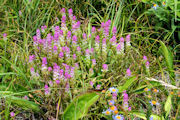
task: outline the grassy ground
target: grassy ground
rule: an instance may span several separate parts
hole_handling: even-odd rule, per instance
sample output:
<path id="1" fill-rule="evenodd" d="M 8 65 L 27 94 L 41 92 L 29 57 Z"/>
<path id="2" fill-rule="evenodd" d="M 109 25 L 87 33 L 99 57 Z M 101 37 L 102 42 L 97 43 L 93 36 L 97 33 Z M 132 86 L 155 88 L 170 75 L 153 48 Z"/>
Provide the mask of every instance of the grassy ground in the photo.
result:
<path id="1" fill-rule="evenodd" d="M 179 32 L 179 2 L 175 0 L 174 2 L 166 1 L 164 6 L 163 0 L 153 1 L 149 1 L 123 0 L 119 1 L 111 0 L 107 1 L 77 0 L 67 0 L 63 1 L 59 0 L 30 0 L 0 0 L 0 22 L 1 26 L 0 31 L 0 94 L 1 98 L 0 115 L 0 119 L 16 119 L 21 116 L 24 119 L 78 119 L 116 119 L 111 117 L 117 115 L 111 111 L 111 115 L 107 115 L 101 112 L 112 108 L 108 101 L 114 100 L 119 114 L 123 115 L 125 119 L 150 119 L 152 116 L 154 120 L 166 119 L 179 119 L 179 102 L 180 96 L 179 89 L 179 45 L 178 40 L 180 39 Z M 55 34 L 52 26 L 62 26 L 62 8 L 68 9 L 72 8 L 75 16 L 81 23 L 80 29 L 71 34 L 78 36 L 77 45 L 72 42 L 65 43 L 61 42 L 60 45 L 69 47 L 71 52 L 68 60 L 67 51 L 64 51 L 65 59 L 61 59 L 54 50 L 51 55 L 43 50 L 44 45 L 39 44 L 39 49 L 34 45 L 33 36 L 37 35 L 37 29 L 41 29 L 41 26 L 48 26 L 44 33 L 41 32 L 41 38 L 46 38 L 48 33 Z M 42 62 L 45 56 L 47 60 L 47 67 L 53 67 L 55 62 L 59 65 L 61 69 L 68 69 L 61 63 L 65 63 L 71 67 L 76 67 L 77 62 L 80 68 L 74 70 L 74 76 L 58 83 L 53 79 L 54 73 L 41 70 Z M 119 45 L 121 43 L 119 38 L 124 37 L 126 49 L 119 55 L 116 48 L 111 41 L 114 26 L 116 26 L 117 32 L 116 37 Z M 102 29 L 98 31 L 102 26 L 101 22 L 106 22 L 111 19 L 109 31 L 109 37 L 106 37 Z M 66 11 L 66 23 L 68 30 L 72 30 L 72 22 L 67 11 Z M 100 35 L 100 47 L 96 49 L 96 36 Z M 124 97 L 128 93 L 128 104 L 132 109 L 126 109 L 125 105 L 126 101 Z M 103 38 L 107 38 L 107 50 L 104 51 L 103 44 Z M 90 60 L 85 51 L 94 47 L 94 52 L 90 53 Z M 29 63 L 29 56 L 33 55 L 37 56 L 33 63 Z M 118 92 L 116 95 L 111 93 L 111 87 L 117 88 Z M 126 36 L 131 34 L 131 44 L 129 47 Z M 35 70 L 35 72 L 39 72 L 39 76 L 33 77 L 32 70 L 32 66 Z M 76 50 L 78 45 L 81 47 L 81 54 Z M 83 33 L 87 33 L 87 39 L 83 39 Z M 151 106 L 152 101 L 159 103 L 159 104 Z M 92 59 L 96 59 L 96 65 L 93 65 Z M 96 33 L 92 32 L 93 27 L 96 27 Z M 103 64 L 109 65 L 106 71 Z M 128 68 L 130 69 L 132 75 L 128 75 Z M 157 9 L 153 9 L 154 4 L 158 5 Z M 58 52 L 63 51 L 61 47 L 58 47 Z M 50 87 L 50 81 L 55 83 Z M 142 58 L 147 55 L 147 60 Z M 73 54 L 77 54 L 75 60 Z M 67 32 L 64 31 L 65 38 Z M 8 35 L 3 37 L 4 33 Z M 54 41 L 53 46 L 56 46 Z"/>

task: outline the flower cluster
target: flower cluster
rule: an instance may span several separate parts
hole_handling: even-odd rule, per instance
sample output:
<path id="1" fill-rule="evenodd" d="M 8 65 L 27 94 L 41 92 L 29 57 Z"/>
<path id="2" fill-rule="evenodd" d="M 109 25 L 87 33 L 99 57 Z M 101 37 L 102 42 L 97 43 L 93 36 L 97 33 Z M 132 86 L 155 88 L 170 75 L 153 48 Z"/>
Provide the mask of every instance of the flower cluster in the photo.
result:
<path id="1" fill-rule="evenodd" d="M 114 101 L 117 101 L 118 91 L 118 89 L 114 87 L 110 87 L 112 88 L 109 88 L 109 90 L 112 95 L 112 99 L 110 100 L 108 100 L 108 102 L 109 108 L 101 113 L 104 113 L 102 114 L 108 115 L 112 115 L 113 120 L 122 120 L 124 119 L 123 115 L 119 114 L 118 107 L 116 105 L 118 104 Z M 128 107 L 128 95 L 125 90 L 123 93 L 123 105 L 122 105 L 124 110 L 127 111 L 131 111 L 131 107 Z"/>
<path id="2" fill-rule="evenodd" d="M 112 32 L 113 36 L 111 38 L 110 30 L 111 24 L 111 20 L 101 24 L 101 28 L 97 29 L 94 25 L 91 30 L 91 34 L 87 35 L 88 34 L 82 32 L 80 27 L 81 25 L 80 21 L 77 21 L 76 16 L 73 15 L 73 10 L 69 9 L 67 14 L 65 9 L 63 8 L 60 12 L 62 16 L 60 20 L 61 26 L 53 26 L 51 31 L 48 33 L 46 25 L 40 27 L 42 28 L 36 30 L 36 34 L 33 38 L 34 54 L 30 54 L 28 61 L 30 68 L 30 72 L 33 79 L 39 79 L 44 82 L 45 86 L 45 94 L 50 94 L 50 88 L 54 86 L 58 87 L 59 86 L 66 88 L 66 91 L 69 91 L 69 88 L 74 84 L 74 80 L 78 77 L 75 73 L 79 70 L 89 73 L 90 78 L 94 73 L 94 72 L 100 70 L 97 68 L 101 67 L 101 72 L 106 73 L 110 68 L 106 61 L 108 52 L 113 50 L 116 55 L 123 55 L 125 47 L 124 44 L 126 40 L 127 47 L 131 46 L 130 45 L 130 35 L 127 35 L 125 40 L 122 36 L 119 41 L 116 35 L 117 31 L 116 26 L 113 27 Z M 82 69 L 82 66 L 88 66 L 88 69 Z M 95 87 L 99 90 L 101 86 L 100 84 Z M 97 64 L 98 60 L 102 60 L 101 64 Z M 67 24 L 68 21 L 70 21 L 70 28 Z M 86 62 L 82 64 L 82 60 L 86 60 Z M 128 77 L 132 73 L 128 72 Z M 99 57 L 103 55 L 103 58 Z M 92 43 L 90 47 L 88 46 Z"/>
<path id="3" fill-rule="evenodd" d="M 164 0 L 161 4 L 161 5 L 159 5 L 156 3 L 153 4 L 152 8 L 156 10 L 158 7 L 162 5 L 164 7 L 166 6 L 166 2 Z"/>
<path id="4" fill-rule="evenodd" d="M 152 90 L 146 87 L 145 89 L 144 87 L 144 91 L 149 93 L 147 96 L 147 98 L 151 99 L 152 97 L 150 94 L 151 90 L 155 95 L 159 92 L 159 90 L 155 88 L 153 89 Z M 152 106 L 157 105 L 159 105 L 159 103 L 155 100 L 150 100 L 149 102 Z"/>

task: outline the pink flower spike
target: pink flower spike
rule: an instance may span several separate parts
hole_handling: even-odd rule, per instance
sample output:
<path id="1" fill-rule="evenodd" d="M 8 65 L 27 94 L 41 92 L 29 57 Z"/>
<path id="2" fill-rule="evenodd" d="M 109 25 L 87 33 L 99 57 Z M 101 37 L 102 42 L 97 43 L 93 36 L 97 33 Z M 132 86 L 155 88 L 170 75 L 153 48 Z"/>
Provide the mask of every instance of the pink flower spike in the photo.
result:
<path id="1" fill-rule="evenodd" d="M 119 51 L 121 50 L 121 45 L 119 43 L 116 48 L 118 52 Z"/>
<path id="2" fill-rule="evenodd" d="M 86 51 L 86 54 L 90 54 L 90 53 L 89 49 L 86 49 L 85 53 Z"/>
<path id="3" fill-rule="evenodd" d="M 30 70 L 32 72 L 34 72 L 35 70 L 32 66 Z"/>
<path id="4" fill-rule="evenodd" d="M 59 48 L 55 45 L 53 48 L 54 51 L 57 51 L 58 49 Z"/>
<path id="5" fill-rule="evenodd" d="M 48 89 L 49 88 L 47 84 L 43 87 L 46 89 Z"/>
<path id="6" fill-rule="evenodd" d="M 91 81 L 89 82 L 90 86 L 94 87 L 92 86 L 95 84 Z"/>
<path id="7" fill-rule="evenodd" d="M 47 63 L 47 58 L 45 57 L 43 57 L 42 62 L 42 64 L 46 65 Z"/>
<path id="8" fill-rule="evenodd" d="M 103 66 L 103 71 L 107 71 L 108 69 L 108 65 L 107 64 L 103 64 L 102 68 Z"/>
<path id="9" fill-rule="evenodd" d="M 86 33 L 83 33 L 83 39 L 87 39 L 87 37 Z"/>
<path id="10" fill-rule="evenodd" d="M 76 54 L 73 54 L 73 59 L 76 60 L 76 56 L 77 58 Z"/>
<path id="11" fill-rule="evenodd" d="M 143 56 L 143 60 L 146 61 L 147 59 L 147 57 L 145 56 Z"/>
<path id="12" fill-rule="evenodd" d="M 102 43 L 105 44 L 106 44 L 106 38 L 103 38 Z"/>
<path id="13" fill-rule="evenodd" d="M 99 42 L 100 38 L 98 34 L 95 39 L 95 40 L 98 44 L 100 41 Z"/>
<path id="14" fill-rule="evenodd" d="M 113 35 L 116 35 L 117 31 L 117 30 L 116 26 L 114 26 L 112 31 Z"/>
<path id="15" fill-rule="evenodd" d="M 99 83 L 96 87 L 96 89 L 98 89 L 99 90 L 101 86 Z"/>
<path id="16" fill-rule="evenodd" d="M 91 48 L 91 53 L 95 52 L 94 51 L 94 48 Z"/>
<path id="17" fill-rule="evenodd" d="M 5 32 L 3 35 L 4 38 L 8 36 L 7 35 Z"/>
<path id="18" fill-rule="evenodd" d="M 79 68 L 79 64 L 77 63 L 75 63 L 75 68 Z"/>
<path id="19" fill-rule="evenodd" d="M 149 68 L 149 61 L 146 62 L 146 67 Z"/>
<path id="20" fill-rule="evenodd" d="M 73 16 L 72 20 L 75 21 L 76 21 L 76 16 Z"/>
<path id="21" fill-rule="evenodd" d="M 89 38 L 91 38 L 91 34 L 90 33 Z"/>
<path id="22" fill-rule="evenodd" d="M 60 80 L 56 80 L 56 84 L 60 84 Z"/>
<path id="23" fill-rule="evenodd" d="M 14 117 L 15 115 L 14 111 L 13 113 L 12 111 L 10 114 L 11 117 Z"/>
<path id="24" fill-rule="evenodd" d="M 69 15 L 72 15 L 73 13 L 73 11 L 71 7 L 68 11 Z"/>
<path id="25" fill-rule="evenodd" d="M 73 35 L 72 39 L 73 43 L 76 43 L 77 41 L 77 36 L 75 35 Z"/>
<path id="26" fill-rule="evenodd" d="M 102 29 L 103 28 L 105 27 L 105 23 L 103 21 L 101 24 Z"/>
<path id="27" fill-rule="evenodd" d="M 130 42 L 130 34 L 126 36 L 126 41 L 129 42 Z"/>
<path id="28" fill-rule="evenodd" d="M 64 53 L 62 52 L 59 53 L 59 58 L 63 58 L 64 57 Z"/>
<path id="29" fill-rule="evenodd" d="M 66 22 L 66 16 L 62 16 L 61 20 L 63 24 L 64 23 Z"/>
<path id="30" fill-rule="evenodd" d="M 62 8 L 60 12 L 63 13 L 65 13 L 65 11 L 66 13 L 65 8 Z"/>
<path id="31" fill-rule="evenodd" d="M 130 108 L 129 106 L 128 111 L 131 111 L 131 107 Z"/>
<path id="32" fill-rule="evenodd" d="M 93 25 L 92 29 L 92 33 L 95 33 L 96 31 L 96 29 Z"/>
<path id="33" fill-rule="evenodd" d="M 120 39 L 120 42 L 124 42 L 124 38 L 122 36 Z"/>
<path id="34" fill-rule="evenodd" d="M 79 53 L 81 50 L 81 49 L 78 45 L 77 50 Z"/>
<path id="35" fill-rule="evenodd" d="M 95 65 L 96 65 L 96 59 L 92 59 L 92 64 Z"/>
<path id="36" fill-rule="evenodd" d="M 71 39 L 71 31 L 68 31 L 67 34 L 67 38 L 70 39 Z"/>
<path id="37" fill-rule="evenodd" d="M 49 72 L 52 71 L 52 67 L 48 67 L 48 70 Z"/>
<path id="38" fill-rule="evenodd" d="M 63 30 L 60 30 L 59 32 L 62 37 L 63 34 Z"/>
<path id="39" fill-rule="evenodd" d="M 29 62 L 31 62 L 35 59 L 35 55 L 30 55 L 29 58 Z"/>
<path id="40" fill-rule="evenodd" d="M 131 70 L 128 68 L 126 71 L 126 75 L 129 76 L 131 76 Z"/>
<path id="41" fill-rule="evenodd" d="M 28 100 L 28 97 L 26 96 L 23 97 L 25 98 L 23 99 Z"/>

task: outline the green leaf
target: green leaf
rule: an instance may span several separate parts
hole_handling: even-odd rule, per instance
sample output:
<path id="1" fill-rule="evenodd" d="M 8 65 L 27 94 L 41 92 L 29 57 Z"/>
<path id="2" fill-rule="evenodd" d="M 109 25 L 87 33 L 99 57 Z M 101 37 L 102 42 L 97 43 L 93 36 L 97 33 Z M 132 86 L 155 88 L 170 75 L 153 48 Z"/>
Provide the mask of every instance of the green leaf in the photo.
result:
<path id="1" fill-rule="evenodd" d="M 153 120 L 162 120 L 161 117 L 160 117 L 157 115 L 152 114 L 150 117 L 153 117 Z"/>
<path id="2" fill-rule="evenodd" d="M 136 115 L 135 116 L 145 120 L 147 120 L 146 115 L 145 113 L 139 112 L 135 111 L 137 112 L 131 112 L 130 114 Z M 161 117 L 157 116 L 159 115 L 151 114 L 150 118 L 151 117 L 153 117 L 153 120 L 161 120 Z"/>
<path id="3" fill-rule="evenodd" d="M 7 99 L 6 100 L 12 103 L 13 104 L 14 104 L 26 110 L 33 110 L 35 112 L 40 112 L 40 110 L 39 105 L 35 104 L 34 102 L 30 101 L 20 98 L 13 96 L 9 96 L 5 98 Z"/>
<path id="4" fill-rule="evenodd" d="M 132 93 L 139 94 L 146 92 L 144 90 L 147 86 L 148 85 L 144 85 L 142 86 L 141 86 L 132 91 Z"/>
<path id="5" fill-rule="evenodd" d="M 172 96 L 170 94 L 167 99 L 165 104 L 164 109 L 166 112 L 166 118 L 169 114 L 171 109 L 172 101 L 171 100 Z"/>
<path id="6" fill-rule="evenodd" d="M 9 103 L 14 104 L 26 110 L 33 110 L 35 112 L 40 112 L 40 110 L 39 105 L 35 104 L 34 102 L 30 101 L 17 97 L 13 96 L 14 95 L 21 95 L 21 93 L 17 93 L 10 91 L 0 91 L 0 98 L 5 98 L 6 102 Z"/>
<path id="7" fill-rule="evenodd" d="M 136 81 L 135 78 L 136 80 L 136 76 L 134 76 L 130 77 L 130 78 L 126 80 L 125 84 L 122 86 L 118 87 L 119 91 L 119 92 L 123 92 L 123 91 L 128 89 L 131 85 L 132 83 Z"/>
<path id="8" fill-rule="evenodd" d="M 169 73 L 172 79 L 173 77 L 174 79 L 175 74 L 174 76 L 173 62 L 173 58 L 172 54 L 168 49 L 165 44 L 161 41 L 160 42 L 162 50 L 162 53 L 165 59 L 168 69 Z M 173 85 L 175 85 L 175 83 L 173 80 Z"/>
<path id="9" fill-rule="evenodd" d="M 135 115 L 135 116 L 140 118 L 146 120 L 146 114 L 145 113 L 137 112 L 132 112 L 131 114 Z"/>
<path id="10" fill-rule="evenodd" d="M 68 106 L 65 110 L 63 115 L 63 119 L 66 120 L 77 120 L 81 118 L 87 114 L 88 110 L 88 108 L 92 105 L 98 100 L 99 96 L 96 92 L 91 92 L 93 93 L 86 93 L 82 95 L 75 98 Z"/>

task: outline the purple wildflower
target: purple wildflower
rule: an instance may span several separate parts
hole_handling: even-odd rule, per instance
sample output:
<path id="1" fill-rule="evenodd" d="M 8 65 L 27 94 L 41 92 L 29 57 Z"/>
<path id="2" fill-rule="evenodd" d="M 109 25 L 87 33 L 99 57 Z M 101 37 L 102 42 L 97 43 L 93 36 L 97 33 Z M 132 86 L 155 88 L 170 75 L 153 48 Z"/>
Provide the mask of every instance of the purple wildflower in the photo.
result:
<path id="1" fill-rule="evenodd" d="M 60 84 L 60 80 L 56 80 L 56 83 L 57 85 Z"/>
<path id="2" fill-rule="evenodd" d="M 116 48 L 117 52 L 117 54 L 121 54 L 121 44 L 118 44 Z"/>
<path id="3" fill-rule="evenodd" d="M 10 114 L 11 117 L 14 117 L 15 115 L 14 111 L 13 113 L 12 111 Z"/>
<path id="4" fill-rule="evenodd" d="M 111 43 L 114 47 L 116 44 L 116 36 L 113 36 L 110 40 Z"/>
<path id="5" fill-rule="evenodd" d="M 70 42 L 71 38 L 71 31 L 68 31 L 67 34 L 67 41 Z"/>
<path id="6" fill-rule="evenodd" d="M 96 64 L 96 59 L 92 59 L 92 65 L 95 66 Z"/>
<path id="7" fill-rule="evenodd" d="M 89 82 L 90 86 L 94 87 L 92 86 L 94 85 L 93 81 L 91 81 Z"/>
<path id="8" fill-rule="evenodd" d="M 114 37 L 115 35 L 116 37 L 117 31 L 117 30 L 116 26 L 114 26 L 112 32 Z"/>
<path id="9" fill-rule="evenodd" d="M 3 40 L 7 40 L 7 34 L 5 32 L 3 35 Z"/>
<path id="10" fill-rule="evenodd" d="M 88 49 L 86 49 L 85 53 L 86 51 L 86 58 L 89 59 L 90 59 L 90 50 Z"/>
<path id="11" fill-rule="evenodd" d="M 77 50 L 79 53 L 81 50 L 81 49 L 78 45 Z"/>
<path id="12" fill-rule="evenodd" d="M 49 95 L 50 94 L 50 90 L 47 84 L 44 86 L 45 91 L 45 95 Z"/>
<path id="13" fill-rule="evenodd" d="M 147 57 L 145 56 L 143 56 L 143 60 L 146 61 L 147 61 Z"/>
<path id="14" fill-rule="evenodd" d="M 149 68 L 149 61 L 148 61 L 144 64 L 146 64 L 146 68 Z"/>
<path id="15" fill-rule="evenodd" d="M 96 32 L 96 28 L 94 27 L 92 27 L 92 33 L 95 33 Z"/>
<path id="16" fill-rule="evenodd" d="M 60 67 L 55 63 L 53 67 L 53 80 L 58 80 L 59 76 L 59 73 Z"/>
<path id="17" fill-rule="evenodd" d="M 72 41 L 75 45 L 77 42 L 77 36 L 75 35 L 73 35 L 72 40 Z"/>
<path id="18" fill-rule="evenodd" d="M 76 56 L 77 58 L 76 54 L 73 54 L 73 59 L 76 60 Z"/>
<path id="19" fill-rule="evenodd" d="M 126 36 L 126 44 L 127 48 L 129 46 L 131 46 L 130 41 L 130 34 Z"/>
<path id="20" fill-rule="evenodd" d="M 128 95 L 125 90 L 124 92 L 123 90 L 123 108 L 126 110 L 128 110 Z"/>
<path id="21" fill-rule="evenodd" d="M 108 65 L 107 64 L 103 64 L 102 69 L 103 67 L 103 71 L 108 71 Z"/>
<path id="22" fill-rule="evenodd" d="M 63 58 L 64 56 L 64 52 L 60 52 L 59 54 L 59 58 Z"/>
<path id="23" fill-rule="evenodd" d="M 131 76 L 131 70 L 129 68 L 126 70 L 126 74 L 128 77 Z"/>
<path id="24" fill-rule="evenodd" d="M 96 87 L 96 89 L 98 89 L 99 90 L 101 86 L 99 83 Z"/>
<path id="25" fill-rule="evenodd" d="M 29 58 L 29 63 L 33 62 L 34 58 L 35 60 L 35 55 L 30 55 Z"/>
<path id="26" fill-rule="evenodd" d="M 77 63 L 75 63 L 75 68 L 79 69 L 77 68 L 79 68 L 79 64 Z"/>

